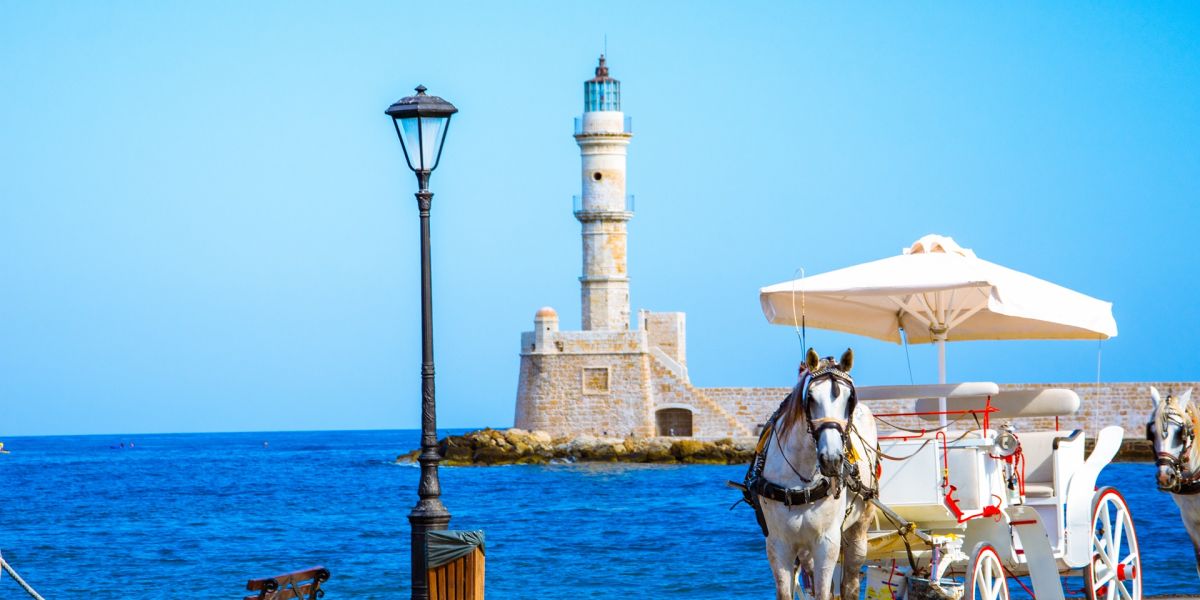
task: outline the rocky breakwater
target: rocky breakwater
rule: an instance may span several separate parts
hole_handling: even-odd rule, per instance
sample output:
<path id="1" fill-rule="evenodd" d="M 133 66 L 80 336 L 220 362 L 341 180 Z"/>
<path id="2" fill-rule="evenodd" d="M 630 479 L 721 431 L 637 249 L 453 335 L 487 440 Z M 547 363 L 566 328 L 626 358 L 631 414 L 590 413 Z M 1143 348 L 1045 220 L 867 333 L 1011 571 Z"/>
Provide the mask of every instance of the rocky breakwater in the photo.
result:
<path id="1" fill-rule="evenodd" d="M 542 431 L 527 431 L 515 428 L 501 431 L 488 428 L 457 436 L 449 436 L 439 441 L 439 451 L 443 459 L 440 464 L 454 466 L 479 465 L 539 464 L 586 462 L 617 462 L 671 464 L 736 464 L 749 462 L 753 454 L 754 440 L 740 440 L 724 439 L 713 441 L 672 438 L 603 438 L 588 436 L 568 438 L 555 438 Z M 397 457 L 397 462 L 415 462 L 420 450 L 416 450 Z"/>

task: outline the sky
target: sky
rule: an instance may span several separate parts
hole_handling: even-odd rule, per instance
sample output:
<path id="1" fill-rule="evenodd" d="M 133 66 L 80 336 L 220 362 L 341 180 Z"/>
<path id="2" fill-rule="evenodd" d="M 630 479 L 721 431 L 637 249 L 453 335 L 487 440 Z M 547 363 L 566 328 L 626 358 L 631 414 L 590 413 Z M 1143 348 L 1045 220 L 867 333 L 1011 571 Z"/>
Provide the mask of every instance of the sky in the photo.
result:
<path id="1" fill-rule="evenodd" d="M 1114 303 L 1120 335 L 1105 342 L 962 342 L 947 346 L 949 380 L 1041 381 L 1200 381 L 1195 338 L 1200 330 L 1195 232 L 1200 222 L 1200 10 L 1188 3 L 825 6 L 802 3 L 632 2 L 0 2 L 0 435 L 419 428 L 420 376 L 419 237 L 414 182 L 384 108 L 420 84 L 458 106 L 431 189 L 439 426 L 454 428 L 512 425 L 520 337 L 541 305 L 556 307 L 564 329 L 579 329 L 580 237 L 570 198 L 581 190 L 571 119 L 582 112 L 582 86 L 605 47 L 635 134 L 629 149 L 628 192 L 637 197 L 628 250 L 632 308 L 686 312 L 689 373 L 697 386 L 786 386 L 803 354 L 794 330 L 765 323 L 756 295 L 761 286 L 896 254 L 924 233 L 945 233 L 984 258 Z M 859 385 L 936 381 L 935 351 L 810 329 L 807 341 L 825 355 L 854 347 Z"/>

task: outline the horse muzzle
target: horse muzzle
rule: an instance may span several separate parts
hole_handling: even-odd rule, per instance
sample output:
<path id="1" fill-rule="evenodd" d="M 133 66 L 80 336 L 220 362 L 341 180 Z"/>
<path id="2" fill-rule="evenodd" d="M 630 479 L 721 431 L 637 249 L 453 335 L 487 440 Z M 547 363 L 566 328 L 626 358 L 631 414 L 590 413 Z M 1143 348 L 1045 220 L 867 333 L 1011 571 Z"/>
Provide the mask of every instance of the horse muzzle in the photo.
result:
<path id="1" fill-rule="evenodd" d="M 841 454 L 821 454 L 818 456 L 819 470 L 823 476 L 831 478 L 838 476 L 840 473 L 840 466 L 842 462 L 842 458 Z"/>
<path id="2" fill-rule="evenodd" d="M 841 429 L 829 423 L 818 431 L 817 450 L 818 466 L 822 475 L 832 478 L 840 475 L 845 449 L 844 440 Z"/>
<path id="3" fill-rule="evenodd" d="M 1156 478 L 1156 483 L 1159 490 L 1171 492 L 1178 489 L 1180 482 L 1178 469 L 1174 461 L 1164 460 L 1161 456 L 1156 462 L 1157 469 Z"/>

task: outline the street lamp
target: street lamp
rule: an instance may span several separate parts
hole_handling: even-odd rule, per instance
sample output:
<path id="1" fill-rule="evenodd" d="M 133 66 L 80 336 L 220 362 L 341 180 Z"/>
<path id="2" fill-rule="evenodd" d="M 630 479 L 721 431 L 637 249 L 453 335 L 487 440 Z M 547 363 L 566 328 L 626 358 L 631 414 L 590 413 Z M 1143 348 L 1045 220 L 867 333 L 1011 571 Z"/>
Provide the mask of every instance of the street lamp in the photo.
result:
<path id="1" fill-rule="evenodd" d="M 451 116 L 458 111 L 452 104 L 438 97 L 427 95 L 424 85 L 418 85 L 414 96 L 405 97 L 391 105 L 386 112 L 392 119 L 409 167 L 417 176 L 419 189 L 416 193 L 420 217 L 422 313 L 422 430 L 420 464 L 419 500 L 408 516 L 411 526 L 412 600 L 427 600 L 429 596 L 425 553 L 426 531 L 447 529 L 451 515 L 440 500 L 440 486 L 437 469 L 440 458 L 437 448 L 433 345 L 432 336 L 432 304 L 430 262 L 430 233 L 429 220 L 432 195 L 428 188 L 430 174 L 437 167 Z"/>

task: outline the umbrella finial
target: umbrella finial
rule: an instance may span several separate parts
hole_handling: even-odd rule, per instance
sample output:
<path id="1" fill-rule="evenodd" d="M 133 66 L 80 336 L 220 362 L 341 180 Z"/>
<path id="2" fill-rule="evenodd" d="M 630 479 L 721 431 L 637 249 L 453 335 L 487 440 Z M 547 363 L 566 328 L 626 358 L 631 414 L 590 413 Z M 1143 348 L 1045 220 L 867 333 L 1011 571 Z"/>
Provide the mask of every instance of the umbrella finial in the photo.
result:
<path id="1" fill-rule="evenodd" d="M 976 258 L 975 254 L 972 250 L 964 248 L 954 241 L 952 237 L 935 234 L 927 234 L 914 242 L 910 247 L 903 250 L 902 254 L 906 255 L 915 254 L 931 254 L 935 253 L 954 254 L 970 258 Z"/>

